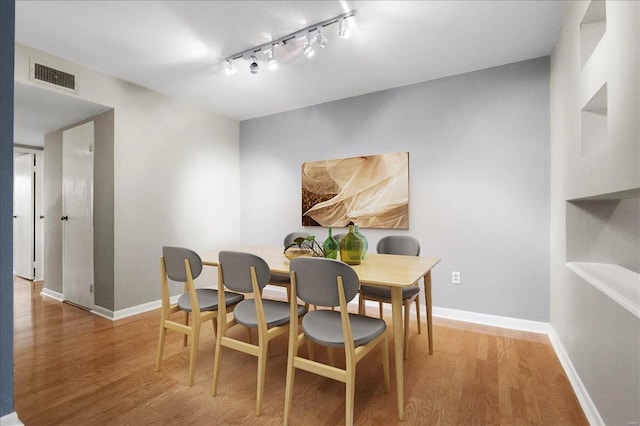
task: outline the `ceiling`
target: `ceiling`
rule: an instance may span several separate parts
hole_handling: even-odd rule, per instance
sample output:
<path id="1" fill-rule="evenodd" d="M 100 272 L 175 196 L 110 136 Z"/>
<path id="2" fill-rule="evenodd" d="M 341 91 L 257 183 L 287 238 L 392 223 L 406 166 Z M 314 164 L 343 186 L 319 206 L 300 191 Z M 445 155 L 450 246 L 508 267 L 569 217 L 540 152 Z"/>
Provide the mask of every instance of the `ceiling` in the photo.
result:
<path id="1" fill-rule="evenodd" d="M 551 54 L 558 34 L 566 4 L 565 0 L 513 1 L 395 1 L 36 1 L 16 1 L 16 41 L 88 67 L 200 106 L 230 118 L 244 120 L 372 92 Z M 353 9 L 358 15 L 349 19 L 353 36 L 347 40 L 336 37 L 337 25 L 326 27 L 324 33 L 329 39 L 327 47 L 308 60 L 296 46 L 275 48 L 281 65 L 275 72 L 267 69 L 265 55 L 257 54 L 262 69 L 255 76 L 249 73 L 247 60 L 239 59 L 233 62 L 240 72 L 226 77 L 222 67 L 222 59 Z M 20 99 L 23 93 L 17 91 L 17 106 L 33 99 Z M 16 121 L 28 108 L 16 108 Z M 56 116 L 60 107 L 49 112 Z"/>

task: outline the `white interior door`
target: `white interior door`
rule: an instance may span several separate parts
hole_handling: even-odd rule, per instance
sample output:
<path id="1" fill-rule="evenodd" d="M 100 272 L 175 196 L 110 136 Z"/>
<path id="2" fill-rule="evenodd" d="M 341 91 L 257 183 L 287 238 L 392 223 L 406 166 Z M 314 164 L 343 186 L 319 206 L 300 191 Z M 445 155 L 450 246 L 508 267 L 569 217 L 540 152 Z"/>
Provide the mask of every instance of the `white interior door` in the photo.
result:
<path id="1" fill-rule="evenodd" d="M 16 154 L 14 157 L 14 216 L 13 227 L 14 237 L 13 242 L 14 274 L 30 280 L 34 279 L 34 209 L 33 154 Z"/>
<path id="2" fill-rule="evenodd" d="M 62 191 L 63 251 L 63 289 L 65 300 L 90 309 L 94 307 L 93 291 L 94 275 L 93 220 L 93 180 L 94 158 L 94 122 L 89 122 L 63 132 Z"/>

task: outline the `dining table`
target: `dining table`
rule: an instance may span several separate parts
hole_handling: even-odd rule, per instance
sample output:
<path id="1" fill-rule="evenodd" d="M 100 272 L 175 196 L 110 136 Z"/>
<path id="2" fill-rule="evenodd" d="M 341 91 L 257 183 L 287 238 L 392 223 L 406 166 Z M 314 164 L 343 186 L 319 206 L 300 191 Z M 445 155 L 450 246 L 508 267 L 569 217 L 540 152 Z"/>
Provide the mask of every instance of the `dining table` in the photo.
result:
<path id="1" fill-rule="evenodd" d="M 398 420 L 403 421 L 404 405 L 404 362 L 402 304 L 402 289 L 419 284 L 423 280 L 426 305 L 427 327 L 427 334 L 429 354 L 433 354 L 432 308 L 431 281 L 431 271 L 441 260 L 436 257 L 412 256 L 385 254 L 367 253 L 359 265 L 351 265 L 356 272 L 361 284 L 390 288 L 391 293 L 392 321 L 397 397 Z M 272 247 L 253 246 L 232 248 L 228 250 L 239 251 L 254 254 L 265 260 L 273 274 L 289 274 L 289 259 L 285 258 L 282 247 Z M 204 265 L 217 267 L 219 264 L 217 251 L 199 253 Z"/>

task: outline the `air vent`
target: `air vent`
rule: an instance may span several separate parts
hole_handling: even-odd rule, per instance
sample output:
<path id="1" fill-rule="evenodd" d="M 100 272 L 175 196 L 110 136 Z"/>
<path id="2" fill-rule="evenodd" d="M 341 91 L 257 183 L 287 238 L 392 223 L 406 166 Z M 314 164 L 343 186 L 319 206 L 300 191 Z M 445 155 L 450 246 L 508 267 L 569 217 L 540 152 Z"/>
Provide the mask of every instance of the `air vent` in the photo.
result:
<path id="1" fill-rule="evenodd" d="M 75 91 L 75 75 L 37 63 L 33 63 L 32 73 L 33 71 L 33 79 L 39 81 L 47 83 L 73 91 Z"/>

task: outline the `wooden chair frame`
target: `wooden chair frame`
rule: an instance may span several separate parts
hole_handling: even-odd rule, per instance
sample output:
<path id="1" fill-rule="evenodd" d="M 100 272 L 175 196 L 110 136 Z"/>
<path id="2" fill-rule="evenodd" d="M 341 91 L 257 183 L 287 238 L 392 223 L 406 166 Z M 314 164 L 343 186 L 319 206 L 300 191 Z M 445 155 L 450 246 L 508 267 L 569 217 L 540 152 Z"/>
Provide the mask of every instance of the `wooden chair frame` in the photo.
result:
<path id="1" fill-rule="evenodd" d="M 186 272 L 187 280 L 184 284 L 184 289 L 189 295 L 192 311 L 191 310 L 192 324 L 189 326 L 189 313 L 184 310 L 184 324 L 170 319 L 171 314 L 181 310 L 177 303 L 173 304 L 170 303 L 170 295 L 164 257 L 161 257 L 160 261 L 161 277 L 161 296 L 162 302 L 160 331 L 155 371 L 159 371 L 161 364 L 166 336 L 166 332 L 170 329 L 184 334 L 183 346 L 187 346 L 188 338 L 191 337 L 191 342 L 189 368 L 189 386 L 193 385 L 195 373 L 195 366 L 201 326 L 204 321 L 213 320 L 218 316 L 218 311 L 201 311 L 199 305 L 190 265 L 189 260 L 185 258 L 184 263 Z M 216 335 L 217 323 L 212 321 L 214 333 Z"/>
<path id="2" fill-rule="evenodd" d="M 262 407 L 267 356 L 268 356 L 268 345 L 271 340 L 287 332 L 289 324 L 267 328 L 261 292 L 259 287 L 255 268 L 251 266 L 251 279 L 258 323 L 258 344 L 256 345 L 226 336 L 227 330 L 238 323 L 232 318 L 227 318 L 226 306 L 224 298 L 223 265 L 218 266 L 218 288 L 219 300 L 218 321 L 214 362 L 212 392 L 212 396 L 216 396 L 220 374 L 222 347 L 226 347 L 258 357 L 257 387 L 256 410 L 256 416 L 260 416 Z M 297 313 L 293 312 L 293 322 L 297 324 Z"/>
<path id="3" fill-rule="evenodd" d="M 381 349 L 384 379 L 384 390 L 389 393 L 390 385 L 388 345 L 386 331 L 366 344 L 356 347 L 354 343 L 342 278 L 338 275 L 337 280 L 342 328 L 345 342 L 345 369 L 336 368 L 331 360 L 329 365 L 298 356 L 298 350 L 305 341 L 310 341 L 304 332 L 300 333 L 297 321 L 292 322 L 290 329 L 285 397 L 284 425 L 288 424 L 292 404 L 294 377 L 296 368 L 313 373 L 345 383 L 346 387 L 345 399 L 346 403 L 346 415 L 345 419 L 346 425 L 353 425 L 355 392 L 355 373 L 357 363 L 377 345 L 381 344 Z M 297 302 L 296 275 L 294 270 L 291 274 L 291 313 L 294 314 Z"/>

